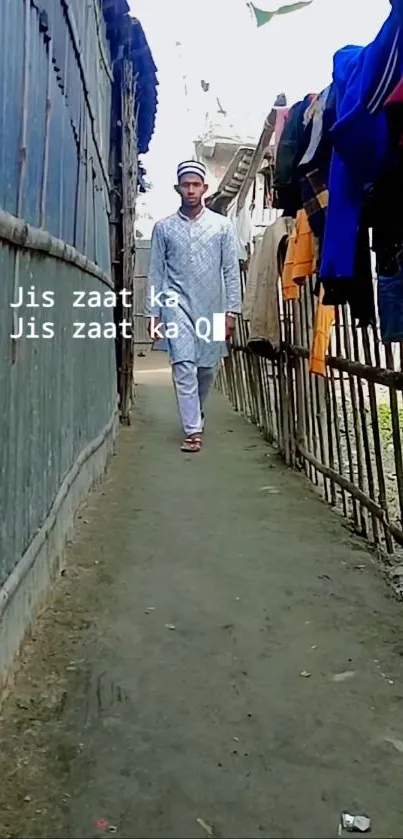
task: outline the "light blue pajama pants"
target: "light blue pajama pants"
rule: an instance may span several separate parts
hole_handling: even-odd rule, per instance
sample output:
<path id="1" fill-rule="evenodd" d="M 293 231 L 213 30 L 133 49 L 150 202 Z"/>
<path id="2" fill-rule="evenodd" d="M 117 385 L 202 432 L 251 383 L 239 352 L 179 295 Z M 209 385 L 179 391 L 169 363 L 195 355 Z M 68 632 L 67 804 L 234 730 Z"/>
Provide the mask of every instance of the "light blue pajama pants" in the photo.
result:
<path id="1" fill-rule="evenodd" d="M 203 428 L 202 415 L 202 409 L 215 379 L 216 367 L 198 367 L 190 362 L 180 362 L 172 365 L 172 374 L 182 427 L 186 435 L 201 433 Z"/>

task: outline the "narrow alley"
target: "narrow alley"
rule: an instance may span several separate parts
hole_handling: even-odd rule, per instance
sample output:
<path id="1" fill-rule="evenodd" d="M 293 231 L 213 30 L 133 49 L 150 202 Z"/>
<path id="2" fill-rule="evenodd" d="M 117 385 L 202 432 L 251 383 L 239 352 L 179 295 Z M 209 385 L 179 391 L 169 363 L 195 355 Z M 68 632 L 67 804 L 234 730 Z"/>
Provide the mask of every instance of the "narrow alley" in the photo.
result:
<path id="1" fill-rule="evenodd" d="M 172 387 L 164 353 L 152 353 L 136 371 L 138 383 L 134 426 L 122 430 L 114 460 L 102 487 L 91 494 L 78 519 L 76 535 L 47 607 L 36 622 L 14 685 L 1 710 L 0 778 L 0 837 L 95 837 L 113 832 L 120 839 L 198 839 L 208 835 L 226 839 L 260 837 L 336 837 L 342 809 L 370 816 L 373 837 L 401 837 L 403 813 L 401 774 L 403 767 L 403 616 L 365 546 L 317 496 L 307 481 L 286 468 L 252 425 L 234 412 L 221 394 L 214 392 L 208 412 L 205 449 L 198 456 L 182 454 Z"/>
<path id="2" fill-rule="evenodd" d="M 0 839 L 319 839 L 366 831 L 375 839 L 399 839 L 403 826 L 403 214 L 403 0 L 311 0 L 255 3 L 241 0 L 168 0 L 3 0 L 0 60 L 0 438 Z"/>

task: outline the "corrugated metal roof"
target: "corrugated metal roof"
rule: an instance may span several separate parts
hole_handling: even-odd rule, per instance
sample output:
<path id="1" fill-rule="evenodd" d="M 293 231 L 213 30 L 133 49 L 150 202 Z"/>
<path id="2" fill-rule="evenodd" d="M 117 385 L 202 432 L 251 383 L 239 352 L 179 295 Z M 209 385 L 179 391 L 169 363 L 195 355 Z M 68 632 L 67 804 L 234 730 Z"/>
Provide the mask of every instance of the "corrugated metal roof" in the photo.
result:
<path id="1" fill-rule="evenodd" d="M 227 205 L 237 196 L 250 168 L 250 164 L 255 152 L 255 146 L 241 146 L 236 152 L 216 191 L 211 207 L 215 206 L 219 202 L 222 207 L 223 204 Z"/>
<path id="2" fill-rule="evenodd" d="M 138 150 L 141 155 L 147 153 L 154 132 L 158 100 L 157 91 L 158 83 L 156 66 L 144 32 L 141 23 L 136 19 L 132 19 L 130 55 L 137 74 L 137 84 L 136 101 L 139 109 L 138 114 Z"/>
<path id="3" fill-rule="evenodd" d="M 256 176 L 266 154 L 269 154 L 271 148 L 270 143 L 275 130 L 276 118 L 277 111 L 287 107 L 287 100 L 285 94 L 282 93 L 277 96 L 272 109 L 265 120 L 262 132 L 254 153 L 253 159 L 251 162 L 250 169 L 238 196 L 237 207 L 238 213 L 243 207 L 249 190 Z"/>
<path id="4" fill-rule="evenodd" d="M 157 89 L 158 85 L 157 70 L 146 36 L 139 20 L 129 15 L 130 10 L 127 0 L 102 0 L 103 13 L 108 29 L 108 36 L 112 43 L 112 58 L 115 59 L 124 55 L 132 61 L 137 79 L 137 88 L 136 99 L 138 118 L 138 152 L 146 155 L 154 132 L 158 100 Z"/>

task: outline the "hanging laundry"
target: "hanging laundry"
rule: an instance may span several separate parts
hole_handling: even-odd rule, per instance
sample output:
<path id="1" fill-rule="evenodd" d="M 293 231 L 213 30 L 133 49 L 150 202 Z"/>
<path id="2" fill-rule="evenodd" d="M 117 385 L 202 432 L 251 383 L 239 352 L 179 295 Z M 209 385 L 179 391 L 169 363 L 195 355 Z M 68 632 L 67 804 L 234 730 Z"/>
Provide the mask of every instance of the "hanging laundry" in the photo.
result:
<path id="1" fill-rule="evenodd" d="M 305 163 L 306 157 L 302 159 L 299 166 L 302 201 L 312 230 L 318 243 L 318 267 L 322 262 L 322 253 L 326 227 L 327 212 L 329 201 L 329 175 L 332 152 L 330 129 L 334 121 L 336 104 L 335 99 L 335 89 L 332 84 L 323 94 L 322 133 L 311 160 Z M 357 320 L 359 325 L 364 326 L 374 322 L 375 315 L 373 282 L 368 229 L 362 210 L 363 220 L 359 228 L 359 233 L 356 239 L 356 250 L 353 276 L 348 279 L 325 279 L 318 277 L 314 294 L 319 295 L 322 285 L 324 289 L 324 305 L 332 306 L 349 304 L 353 320 Z M 312 122 L 322 95 L 310 107 Z"/>
<path id="2" fill-rule="evenodd" d="M 392 92 L 386 101 L 385 106 L 385 111 L 392 136 L 399 146 L 402 147 L 403 143 L 403 78 L 402 78 Z"/>
<path id="3" fill-rule="evenodd" d="M 313 118 L 316 109 L 320 94 L 314 94 L 303 115 L 303 123 L 304 129 Z"/>
<path id="4" fill-rule="evenodd" d="M 312 122 L 311 142 L 301 160 L 298 167 L 300 181 L 303 206 L 307 213 L 310 225 L 315 236 L 319 241 L 319 252 L 321 252 L 325 228 L 326 214 L 329 196 L 328 186 L 330 166 L 333 149 L 330 137 L 330 129 L 334 122 L 336 113 L 335 91 L 333 83 L 318 99 L 312 106 L 314 110 L 313 121 L 319 110 L 321 117 L 317 126 Z M 314 138 L 314 129 L 317 133 Z"/>
<path id="5" fill-rule="evenodd" d="M 285 216 L 295 218 L 298 211 L 302 206 L 298 167 L 299 162 L 309 143 L 310 135 L 310 126 L 304 128 L 303 121 L 304 114 L 315 94 L 309 94 L 304 99 L 291 107 L 278 146 L 274 177 L 274 198 L 273 205 L 275 209 L 283 210 Z"/>
<path id="6" fill-rule="evenodd" d="M 276 118 L 274 136 L 274 159 L 276 160 L 279 145 L 282 134 L 284 129 L 285 123 L 288 117 L 289 113 L 289 107 L 282 107 L 277 109 L 276 110 Z"/>
<path id="7" fill-rule="evenodd" d="M 320 290 L 315 316 L 312 343 L 309 359 L 309 369 L 310 373 L 326 377 L 326 358 L 329 348 L 332 328 L 335 322 L 335 309 L 331 306 L 325 306 L 323 303 L 324 292 L 323 287 Z"/>
<path id="8" fill-rule="evenodd" d="M 384 344 L 403 341 L 403 264 L 401 268 L 393 277 L 378 275 L 378 307 L 381 337 Z"/>
<path id="9" fill-rule="evenodd" d="M 403 202 L 401 198 L 403 194 L 403 150 L 400 150 L 397 164 L 390 167 L 383 177 L 377 181 L 372 190 L 372 198 L 370 210 L 370 222 L 373 230 L 372 241 L 372 248 L 376 255 L 376 270 L 378 275 L 393 276 L 399 272 L 402 264 L 403 244 Z"/>
<path id="10" fill-rule="evenodd" d="M 283 300 L 296 300 L 300 299 L 300 288 L 307 278 L 314 275 L 316 268 L 316 241 L 309 225 L 307 213 L 303 210 L 298 213 L 296 222 L 289 240 L 282 277 Z M 335 311 L 333 306 L 323 305 L 324 289 L 320 287 L 319 298 L 316 309 L 312 343 L 310 354 L 310 372 L 323 376 L 326 376 L 326 357 L 328 350 L 331 332 L 335 319 Z"/>
<path id="11" fill-rule="evenodd" d="M 241 262 L 247 262 L 253 235 L 253 231 L 251 215 L 248 204 L 245 204 L 237 215 L 237 205 L 235 202 L 227 215 L 233 226 L 237 242 L 238 258 Z"/>
<path id="12" fill-rule="evenodd" d="M 300 290 L 293 279 L 293 274 L 296 245 L 296 227 L 295 225 L 289 237 L 282 275 L 281 279 L 282 283 L 282 295 L 284 301 L 298 300 L 300 296 Z"/>
<path id="13" fill-rule="evenodd" d="M 298 211 L 296 221 L 293 230 L 289 239 L 282 276 L 282 291 L 284 300 L 296 300 L 300 298 L 299 286 L 303 285 L 307 277 L 312 276 L 315 270 L 316 264 L 315 241 L 305 210 Z"/>
<path id="14" fill-rule="evenodd" d="M 357 322 L 358 327 L 365 327 L 375 323 L 376 319 L 370 245 L 368 226 L 360 224 L 356 242 L 356 251 L 352 278 L 346 279 L 319 279 L 324 288 L 324 305 L 338 306 L 349 304 L 352 320 Z"/>
<path id="15" fill-rule="evenodd" d="M 260 251 L 263 238 L 263 232 L 255 237 L 253 251 L 249 263 L 246 286 L 242 306 L 242 317 L 247 322 L 251 320 L 254 305 L 256 296 L 257 282 L 258 273 L 257 272 L 259 261 Z"/>
<path id="16" fill-rule="evenodd" d="M 332 90 L 332 85 L 330 85 L 309 105 L 304 117 L 304 123 L 307 127 L 311 121 L 312 123 L 310 141 L 308 147 L 298 166 L 304 166 L 310 163 L 318 150 L 323 134 L 323 121 L 327 102 Z"/>
<path id="17" fill-rule="evenodd" d="M 378 277 L 377 294 L 380 330 L 382 340 L 386 343 L 403 340 L 403 283 L 402 279 L 403 259 L 403 203 L 401 199 L 403 192 L 403 149 L 399 148 L 397 165 L 392 165 L 382 178 L 377 181 L 372 190 L 371 220 L 373 229 L 372 246 L 376 256 L 376 270 Z M 397 119 L 394 128 L 400 128 Z M 395 117 L 399 116 L 396 110 Z M 398 142 L 398 133 L 395 140 Z"/>
<path id="18" fill-rule="evenodd" d="M 277 111 L 273 187 L 273 206 L 294 222 L 286 240 L 282 238 L 276 253 L 282 252 L 284 267 L 276 271 L 281 277 L 283 300 L 298 300 L 306 277 L 316 276 L 315 293 L 318 299 L 310 361 L 310 371 L 325 376 L 325 360 L 336 306 L 349 304 L 352 320 L 362 327 L 376 324 L 374 288 L 369 232 L 372 228 L 372 248 L 375 253 L 378 278 L 377 294 L 382 338 L 386 341 L 403 340 L 403 243 L 403 70 L 403 0 L 391 0 L 392 11 L 373 42 L 365 47 L 347 46 L 335 53 L 332 83 L 318 94 L 311 93 L 290 107 L 285 119 L 285 107 Z M 265 279 L 262 244 L 255 270 L 254 302 L 248 306 L 253 315 L 256 347 L 263 334 L 259 317 L 267 320 L 267 311 L 273 311 L 273 295 L 268 309 L 267 304 L 269 286 L 273 294 L 274 284 L 268 283 L 268 275 L 272 276 L 272 262 Z M 277 346 L 277 332 L 271 327 L 272 347 Z M 248 279 L 249 297 L 252 286 Z"/>
<path id="19" fill-rule="evenodd" d="M 259 248 L 259 252 L 252 275 L 248 280 L 245 296 L 246 300 L 243 310 L 243 317 L 247 313 L 250 325 L 248 345 L 252 352 L 263 357 L 272 358 L 278 353 L 280 347 L 281 339 L 278 298 L 279 274 L 278 253 L 282 240 L 289 236 L 293 222 L 289 219 L 281 217 L 273 224 L 267 227 Z"/>
<path id="20" fill-rule="evenodd" d="M 315 248 L 314 237 L 308 219 L 306 211 L 303 209 L 298 212 L 296 220 L 295 231 L 296 237 L 294 253 L 294 262 L 292 270 L 292 279 L 295 284 L 301 285 L 305 282 L 306 278 L 312 276 L 315 270 L 316 264 Z"/>
<path id="21" fill-rule="evenodd" d="M 382 107 L 389 95 L 403 75 L 403 37 L 398 13 L 394 8 L 374 41 L 366 47 L 348 46 L 335 53 L 333 65 L 333 79 L 337 96 L 337 119 L 331 130 L 331 138 L 334 145 L 329 180 L 329 199 L 320 272 L 322 280 L 351 279 L 354 275 L 358 234 L 366 184 L 373 182 L 381 175 L 385 164 L 392 154 L 386 114 Z"/>
<path id="22" fill-rule="evenodd" d="M 311 144 L 314 139 L 314 143 L 308 147 L 306 154 L 302 158 L 298 167 L 301 188 L 302 204 L 307 213 L 311 228 L 318 242 L 319 250 L 319 264 L 321 259 L 321 253 L 325 229 L 326 215 L 329 197 L 328 187 L 330 164 L 333 150 L 330 138 L 330 129 L 335 119 L 335 90 L 333 84 L 323 92 L 312 106 L 312 123 Z M 314 118 L 319 112 L 321 116 L 318 125 L 314 126 Z M 314 129 L 317 133 L 314 138 Z"/>
<path id="23" fill-rule="evenodd" d="M 329 194 L 322 175 L 318 168 L 309 172 L 301 178 L 301 190 L 303 206 L 309 221 L 309 225 L 315 236 L 321 244 L 324 235 L 326 216 Z"/>

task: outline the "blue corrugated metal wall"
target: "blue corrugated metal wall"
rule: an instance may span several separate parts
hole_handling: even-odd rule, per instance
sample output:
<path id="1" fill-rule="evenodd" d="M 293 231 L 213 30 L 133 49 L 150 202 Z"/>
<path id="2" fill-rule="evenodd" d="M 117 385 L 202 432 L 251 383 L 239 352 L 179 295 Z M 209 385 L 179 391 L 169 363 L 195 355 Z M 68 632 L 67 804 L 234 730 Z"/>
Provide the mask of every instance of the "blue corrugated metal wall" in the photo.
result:
<path id="1" fill-rule="evenodd" d="M 19 216 L 35 228 L 41 228 L 75 248 L 110 276 L 110 257 L 107 178 L 109 149 L 111 82 L 108 65 L 110 58 L 99 0 L 41 0 L 40 7 L 30 0 L 2 0 L 0 43 L 0 210 Z M 46 517 L 63 479 L 84 447 L 101 434 L 111 418 L 116 402 L 115 348 L 113 339 L 73 339 L 74 321 L 113 321 L 113 310 L 73 310 L 73 290 L 105 292 L 107 287 L 101 279 L 66 262 L 0 240 L 0 471 L 0 586 L 15 566 Z M 39 331 L 43 322 L 54 322 L 55 338 L 20 339 L 14 364 L 12 358 L 13 303 L 16 286 L 54 292 L 55 306 L 18 312 L 27 319 L 34 316 Z"/>

